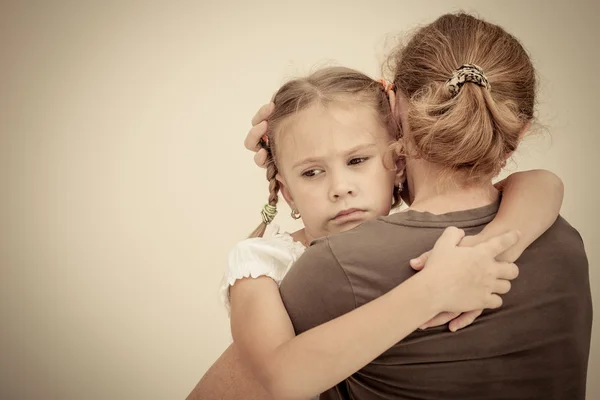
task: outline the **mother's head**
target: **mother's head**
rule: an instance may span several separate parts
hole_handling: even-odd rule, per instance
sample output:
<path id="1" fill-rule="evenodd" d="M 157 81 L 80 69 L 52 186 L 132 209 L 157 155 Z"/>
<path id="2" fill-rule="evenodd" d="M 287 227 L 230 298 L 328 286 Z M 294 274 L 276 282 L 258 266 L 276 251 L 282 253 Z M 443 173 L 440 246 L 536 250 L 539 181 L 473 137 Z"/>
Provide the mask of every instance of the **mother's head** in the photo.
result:
<path id="1" fill-rule="evenodd" d="M 439 172 L 461 186 L 486 182 L 499 173 L 507 158 L 512 154 L 533 118 L 535 98 L 535 71 L 527 53 L 518 40 L 500 27 L 463 13 L 444 15 L 432 23 L 416 31 L 407 44 L 396 51 L 392 56 L 394 79 L 398 94 L 393 108 L 403 123 L 405 134 L 404 140 L 409 159 L 408 173 L 410 174 L 410 159 L 419 159 L 436 167 Z"/>

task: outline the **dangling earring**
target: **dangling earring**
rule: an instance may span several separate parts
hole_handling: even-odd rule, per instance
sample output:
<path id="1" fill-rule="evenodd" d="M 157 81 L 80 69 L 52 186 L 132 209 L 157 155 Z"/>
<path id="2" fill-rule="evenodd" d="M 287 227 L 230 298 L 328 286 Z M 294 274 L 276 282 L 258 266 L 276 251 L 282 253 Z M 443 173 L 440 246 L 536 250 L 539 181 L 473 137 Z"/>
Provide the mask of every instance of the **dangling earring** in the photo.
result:
<path id="1" fill-rule="evenodd" d="M 403 184 L 401 181 L 397 186 L 398 192 L 402 192 L 403 188 Z"/>
<path id="2" fill-rule="evenodd" d="M 296 208 L 292 208 L 291 213 L 291 217 L 296 220 L 300 218 L 301 217 L 300 213 Z"/>

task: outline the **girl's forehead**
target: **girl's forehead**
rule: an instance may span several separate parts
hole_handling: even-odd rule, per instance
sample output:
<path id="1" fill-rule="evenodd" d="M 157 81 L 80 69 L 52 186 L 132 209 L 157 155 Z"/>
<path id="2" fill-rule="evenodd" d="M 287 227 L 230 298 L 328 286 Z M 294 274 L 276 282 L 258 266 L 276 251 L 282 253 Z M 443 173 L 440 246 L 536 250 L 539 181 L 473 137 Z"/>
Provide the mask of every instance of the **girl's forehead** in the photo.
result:
<path id="1" fill-rule="evenodd" d="M 306 121 L 312 121 L 324 123 L 331 122 L 342 124 L 353 124 L 359 122 L 366 124 L 377 124 L 379 121 L 376 111 L 370 106 L 355 100 L 338 101 L 325 104 L 317 102 L 305 109 L 293 115 L 297 120 Z M 304 113 L 304 119 L 302 115 Z"/>
<path id="2" fill-rule="evenodd" d="M 318 142 L 332 136 L 339 136 L 340 140 L 359 137 L 370 140 L 382 139 L 387 140 L 389 135 L 382 121 L 381 117 L 372 107 L 356 102 L 342 102 L 323 105 L 317 103 L 287 118 L 281 126 L 280 135 L 278 139 L 279 143 L 284 144 L 285 142 L 308 143 Z"/>
<path id="3" fill-rule="evenodd" d="M 278 159 L 283 164 L 288 164 L 298 159 L 309 158 L 324 158 L 344 155 L 354 148 L 372 145 L 378 146 L 386 146 L 390 139 L 389 135 L 380 118 L 372 108 L 364 105 L 356 104 L 331 104 L 326 106 L 314 105 L 293 115 L 282 125 L 278 140 Z"/>

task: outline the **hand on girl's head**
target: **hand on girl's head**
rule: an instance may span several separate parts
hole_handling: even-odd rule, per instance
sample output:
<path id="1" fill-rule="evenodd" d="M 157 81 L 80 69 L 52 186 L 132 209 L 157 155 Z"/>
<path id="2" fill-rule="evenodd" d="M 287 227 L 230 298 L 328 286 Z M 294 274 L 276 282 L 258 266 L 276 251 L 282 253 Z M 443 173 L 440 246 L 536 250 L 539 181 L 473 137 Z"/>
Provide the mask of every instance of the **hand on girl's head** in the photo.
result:
<path id="1" fill-rule="evenodd" d="M 265 120 L 257 124 L 252 126 L 252 127 L 248 132 L 244 142 L 244 146 L 249 150 L 254 151 L 261 149 L 260 143 L 260 139 L 267 133 L 267 121 Z"/>
<path id="2" fill-rule="evenodd" d="M 267 128 L 267 121 L 262 121 L 262 122 L 252 127 L 246 136 L 244 144 L 247 149 L 255 152 L 254 157 L 254 161 L 259 167 L 266 168 L 266 163 L 268 156 L 268 154 L 266 150 L 260 146 L 260 139 L 266 134 Z"/>
<path id="3" fill-rule="evenodd" d="M 255 152 L 254 159 L 255 163 L 260 167 L 266 167 L 266 162 L 268 154 L 266 150 L 260 147 L 260 140 L 267 132 L 267 119 L 273 111 L 274 105 L 272 102 L 262 106 L 257 112 L 252 119 L 252 127 L 249 131 L 245 139 L 244 144 L 247 149 Z"/>
<path id="4" fill-rule="evenodd" d="M 275 103 L 271 102 L 266 104 L 260 107 L 260 108 L 257 112 L 253 117 L 251 122 L 253 126 L 257 125 L 261 122 L 266 120 L 274 110 L 274 104 Z"/>

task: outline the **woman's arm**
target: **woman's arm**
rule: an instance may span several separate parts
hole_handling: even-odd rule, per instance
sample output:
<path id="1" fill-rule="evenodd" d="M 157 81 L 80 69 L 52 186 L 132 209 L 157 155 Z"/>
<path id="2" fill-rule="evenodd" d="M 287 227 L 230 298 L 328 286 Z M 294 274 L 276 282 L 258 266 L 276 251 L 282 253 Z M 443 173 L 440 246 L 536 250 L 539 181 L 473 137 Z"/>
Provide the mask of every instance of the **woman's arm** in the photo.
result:
<path id="1" fill-rule="evenodd" d="M 505 280 L 516 277 L 516 265 L 493 261 L 495 256 L 515 243 L 518 235 L 514 232 L 493 239 L 473 248 L 457 247 L 464 234 L 456 228 L 446 231 L 433 249 L 427 269 L 407 280 L 385 295 L 342 316 L 294 337 L 293 327 L 282 303 L 276 283 L 267 277 L 240 280 L 230 289 L 232 335 L 241 355 L 270 395 L 279 399 L 307 399 L 328 389 L 360 369 L 442 310 L 451 307 L 454 311 L 472 309 L 468 304 L 478 303 L 484 278 L 492 272 L 494 282 L 485 284 L 495 288 L 494 293 L 506 293 L 511 285 Z M 498 307 L 501 302 L 500 297 L 488 298 L 487 307 Z"/>

